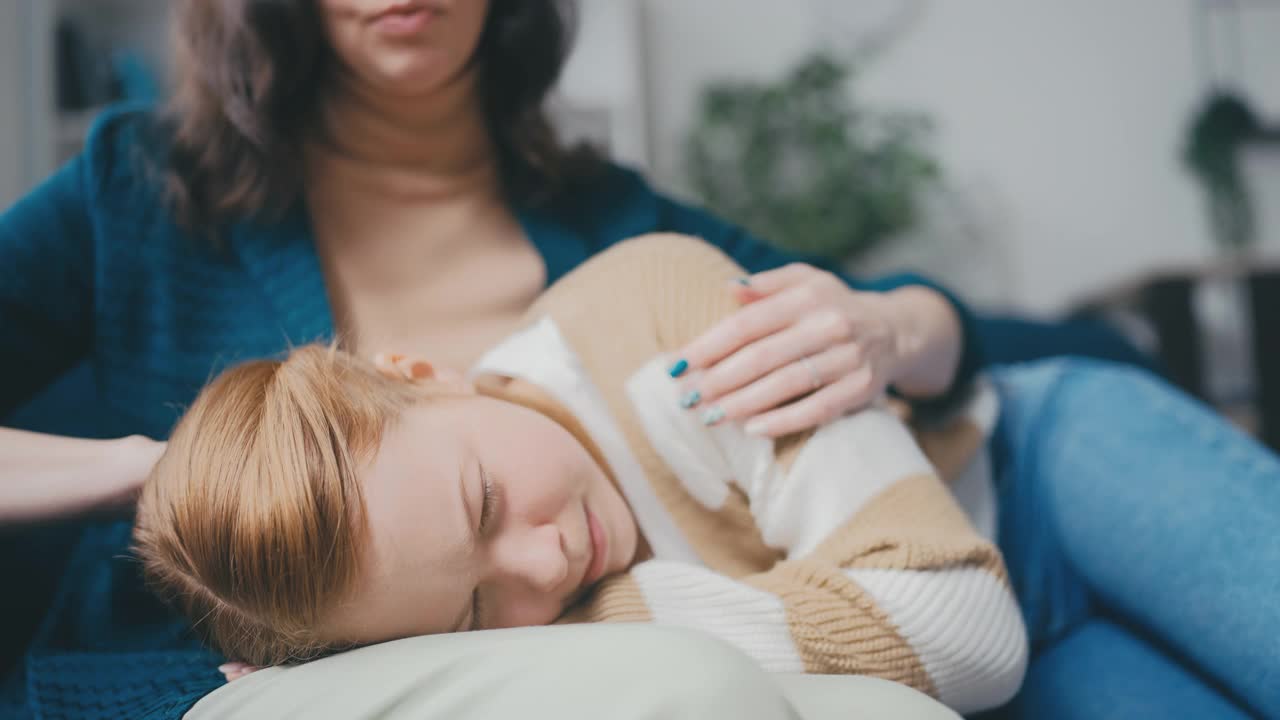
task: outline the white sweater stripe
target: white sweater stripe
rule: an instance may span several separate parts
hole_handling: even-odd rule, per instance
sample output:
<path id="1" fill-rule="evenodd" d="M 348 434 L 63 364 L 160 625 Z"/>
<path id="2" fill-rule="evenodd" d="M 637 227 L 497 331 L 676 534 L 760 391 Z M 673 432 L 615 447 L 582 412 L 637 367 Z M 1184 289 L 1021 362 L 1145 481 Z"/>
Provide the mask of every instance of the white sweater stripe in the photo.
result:
<path id="1" fill-rule="evenodd" d="M 655 622 L 689 627 L 710 633 L 734 645 L 761 663 L 768 672 L 803 673 L 805 668 L 791 634 L 783 601 L 775 594 L 749 586 L 702 566 L 653 560 L 636 566 L 631 572 L 639 586 Z"/>
<path id="2" fill-rule="evenodd" d="M 933 468 L 904 424 L 885 407 L 875 406 L 827 424 L 816 431 L 797 456 L 786 478 L 771 488 L 751 494 L 752 510 L 757 517 L 766 543 L 786 549 L 790 558 L 803 557 L 811 552 L 876 496 L 891 485 L 908 477 L 934 474 Z"/>
<path id="3" fill-rule="evenodd" d="M 1027 655 L 1027 642 L 1016 600 L 1000 579 L 980 567 L 960 567 L 936 571 L 850 569 L 845 575 L 862 587 L 889 616 L 920 659 L 945 704 L 964 714 L 1002 704 L 1015 694 L 1023 678 Z"/>

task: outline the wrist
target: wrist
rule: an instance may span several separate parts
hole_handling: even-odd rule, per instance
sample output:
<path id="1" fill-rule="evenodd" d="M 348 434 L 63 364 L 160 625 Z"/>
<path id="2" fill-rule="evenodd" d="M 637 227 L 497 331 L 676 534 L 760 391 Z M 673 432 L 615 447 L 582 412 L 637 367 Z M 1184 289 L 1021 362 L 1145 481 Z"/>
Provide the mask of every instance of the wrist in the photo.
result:
<path id="1" fill-rule="evenodd" d="M 912 397 L 925 398 L 940 395 L 950 387 L 958 364 L 962 338 L 961 322 L 957 313 L 945 296 L 929 287 L 914 285 L 894 289 L 886 293 L 894 335 L 894 345 L 897 359 L 890 383 L 902 394 Z"/>
<path id="2" fill-rule="evenodd" d="M 895 384 L 912 375 L 922 353 L 925 342 L 920 315 L 921 298 L 919 292 L 922 288 L 909 286 L 888 291 L 884 295 L 888 309 L 895 360 L 891 381 Z"/>
<path id="3" fill-rule="evenodd" d="M 103 441 L 106 466 L 111 469 L 107 475 L 111 480 L 103 487 L 99 504 L 103 509 L 112 510 L 131 507 L 145 481 L 164 451 L 165 444 L 140 435 Z"/>

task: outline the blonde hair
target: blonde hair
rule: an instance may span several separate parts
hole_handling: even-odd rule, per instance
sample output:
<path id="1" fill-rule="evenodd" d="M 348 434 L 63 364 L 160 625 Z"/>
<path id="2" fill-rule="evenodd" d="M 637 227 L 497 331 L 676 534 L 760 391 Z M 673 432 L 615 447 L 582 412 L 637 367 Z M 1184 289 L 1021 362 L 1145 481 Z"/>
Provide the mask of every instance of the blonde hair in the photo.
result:
<path id="1" fill-rule="evenodd" d="M 328 612 L 354 589 L 367 536 L 364 502 L 356 472 L 376 453 L 384 430 L 427 393 L 423 386 L 385 377 L 370 363 L 330 347 L 312 345 L 296 349 L 283 361 L 253 361 L 228 370 L 204 389 L 175 429 L 166 451 L 144 487 L 138 509 L 134 546 L 152 588 L 182 609 L 211 644 L 230 658 L 258 665 L 303 661 L 350 646 L 340 638 L 326 637 L 322 626 Z"/>

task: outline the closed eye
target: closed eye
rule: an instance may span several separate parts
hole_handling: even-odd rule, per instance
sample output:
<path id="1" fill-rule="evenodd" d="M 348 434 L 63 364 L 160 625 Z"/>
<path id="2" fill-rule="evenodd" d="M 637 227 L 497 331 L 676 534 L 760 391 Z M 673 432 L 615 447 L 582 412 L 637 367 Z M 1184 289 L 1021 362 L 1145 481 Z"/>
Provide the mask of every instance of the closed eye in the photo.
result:
<path id="1" fill-rule="evenodd" d="M 483 535 L 491 526 L 498 509 L 500 490 L 482 464 L 478 463 L 482 484 L 482 503 L 478 531 L 478 535 Z M 475 630 L 482 628 L 481 620 L 483 607 L 478 586 L 473 592 L 471 618 L 468 629 Z"/>
<path id="2" fill-rule="evenodd" d="M 480 471 L 482 482 L 483 497 L 478 531 L 483 534 L 490 526 L 496 513 L 499 497 L 499 490 L 484 466 L 480 464 Z"/>

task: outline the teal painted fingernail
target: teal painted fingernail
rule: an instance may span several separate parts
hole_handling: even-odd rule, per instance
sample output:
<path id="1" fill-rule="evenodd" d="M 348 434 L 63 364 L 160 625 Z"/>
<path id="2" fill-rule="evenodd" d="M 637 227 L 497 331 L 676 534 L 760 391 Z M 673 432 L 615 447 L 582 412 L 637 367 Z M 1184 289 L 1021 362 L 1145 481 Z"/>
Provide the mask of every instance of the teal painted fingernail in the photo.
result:
<path id="1" fill-rule="evenodd" d="M 668 370 L 669 374 L 672 378 L 677 378 L 684 374 L 690 365 L 687 360 L 682 358 L 673 364 Z"/>
<path id="2" fill-rule="evenodd" d="M 740 285 L 746 287 L 750 287 L 751 281 L 749 277 L 744 276 L 737 278 L 736 282 Z"/>
<path id="3" fill-rule="evenodd" d="M 717 406 L 709 409 L 703 414 L 702 419 L 703 424 L 708 427 L 713 426 L 722 421 L 725 417 L 725 411 L 721 408 Z"/>
<path id="4" fill-rule="evenodd" d="M 690 409 L 697 405 L 700 401 L 702 397 L 700 391 L 695 389 L 682 396 L 679 402 L 681 407 L 685 409 Z"/>

